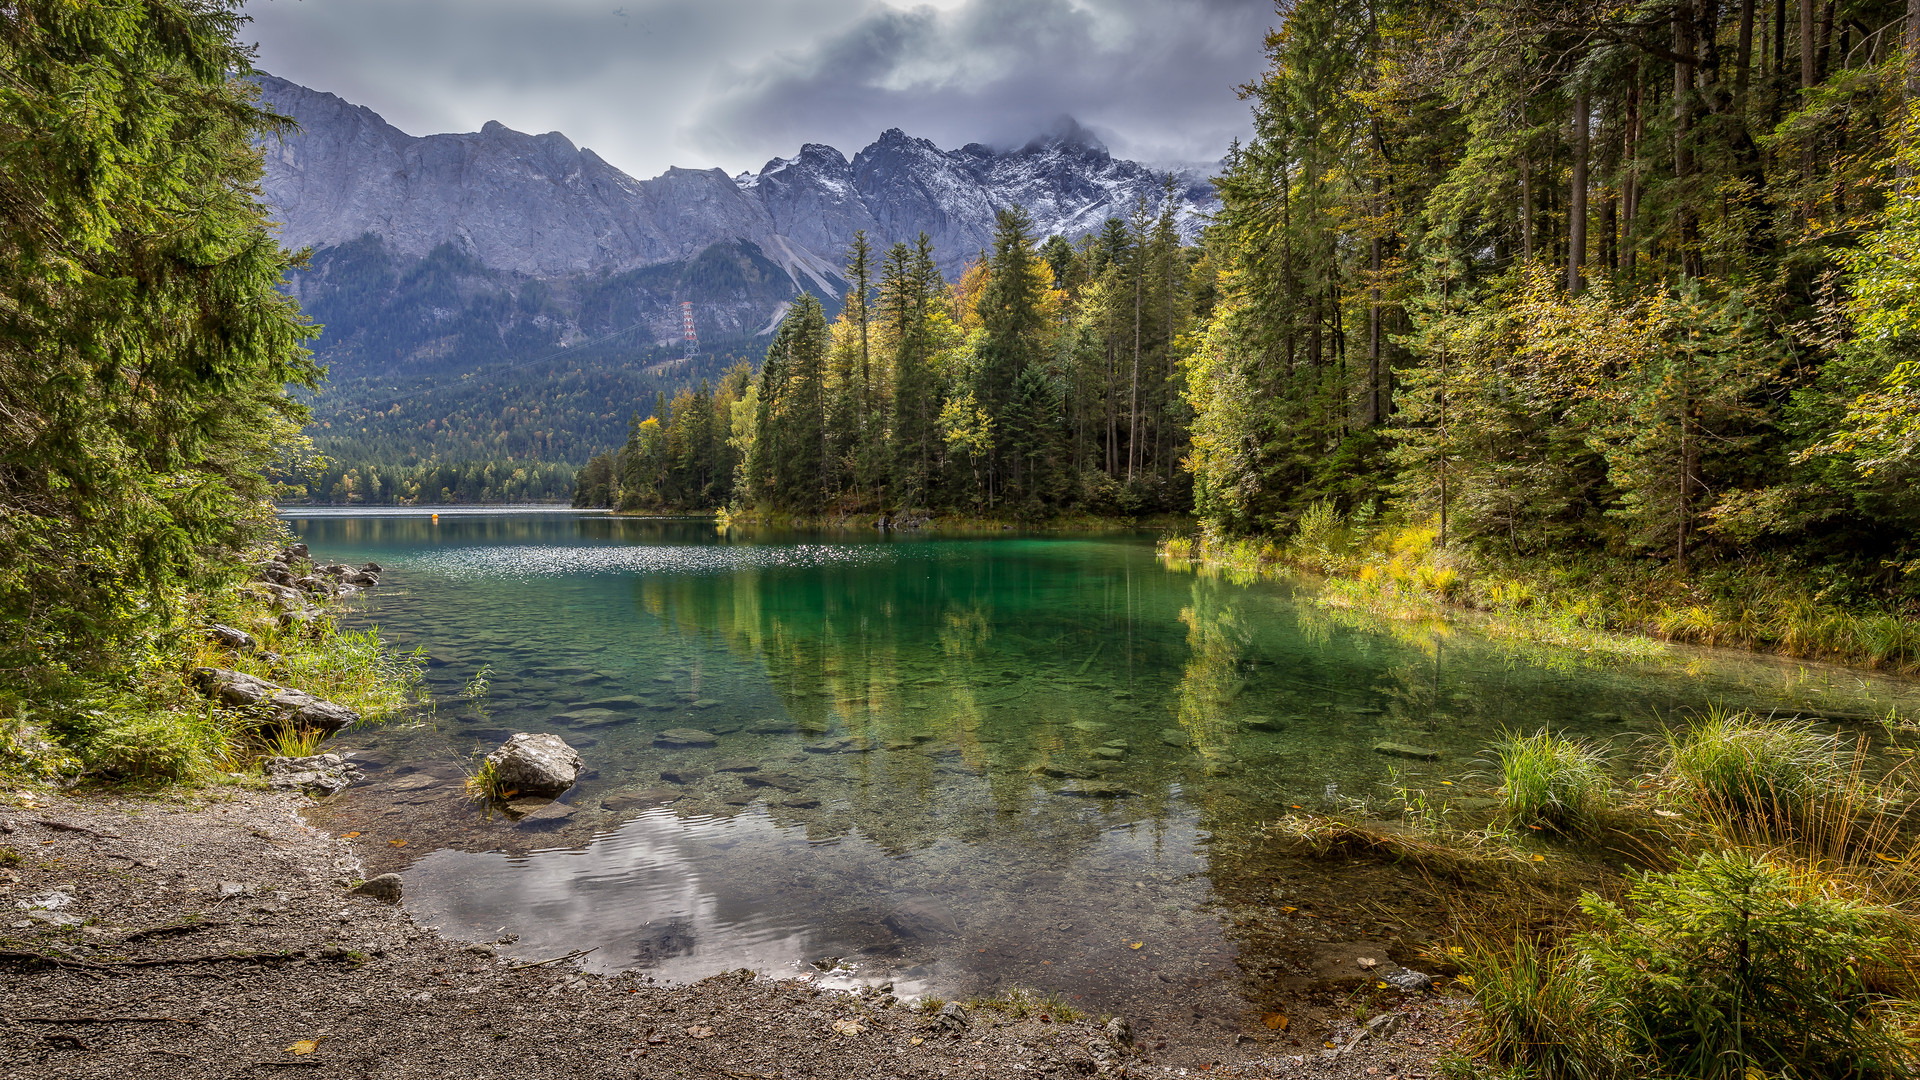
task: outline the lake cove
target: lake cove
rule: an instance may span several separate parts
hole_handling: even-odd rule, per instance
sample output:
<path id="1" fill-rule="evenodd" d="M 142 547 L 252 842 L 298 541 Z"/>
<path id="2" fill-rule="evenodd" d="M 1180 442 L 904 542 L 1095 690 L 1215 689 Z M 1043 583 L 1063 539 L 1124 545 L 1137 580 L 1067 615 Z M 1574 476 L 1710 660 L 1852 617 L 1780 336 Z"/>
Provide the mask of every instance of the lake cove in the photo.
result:
<path id="1" fill-rule="evenodd" d="M 513 940 L 503 951 L 530 961 L 587 948 L 586 967 L 679 983 L 742 967 L 834 985 L 892 983 L 896 994 L 970 998 L 1021 987 L 1061 994 L 1083 1010 L 1131 1016 L 1143 1040 L 1302 1036 L 1260 1022 L 1286 999 L 1360 991 L 1399 967 L 1444 974 L 1423 952 L 1447 917 L 1416 868 L 1375 859 L 1317 858 L 1275 840 L 1267 824 L 1293 813 L 1342 813 L 1399 821 L 1410 803 L 1484 821 L 1492 802 L 1484 750 L 1505 733 L 1548 729 L 1631 749 L 1663 727 L 1715 705 L 1788 715 L 1869 718 L 1914 705 L 1913 686 L 1847 671 L 1694 650 L 1631 664 L 1535 650 L 1440 629 L 1367 621 L 1281 583 L 1240 584 L 1163 567 L 1149 537 L 960 539 L 852 533 L 721 532 L 710 522 L 542 514 L 426 515 L 288 516 L 299 538 L 334 559 L 381 564 L 384 584 L 351 618 L 377 623 L 391 643 L 424 651 L 438 707 L 418 723 L 348 731 L 332 745 L 356 751 L 370 779 L 308 811 L 308 821 L 353 839 L 370 875 L 399 871 L 413 915 L 455 940 Z M 557 802 L 517 799 L 489 807 L 464 796 L 463 779 L 484 754 L 520 731 L 561 735 L 586 761 L 581 782 Z"/>

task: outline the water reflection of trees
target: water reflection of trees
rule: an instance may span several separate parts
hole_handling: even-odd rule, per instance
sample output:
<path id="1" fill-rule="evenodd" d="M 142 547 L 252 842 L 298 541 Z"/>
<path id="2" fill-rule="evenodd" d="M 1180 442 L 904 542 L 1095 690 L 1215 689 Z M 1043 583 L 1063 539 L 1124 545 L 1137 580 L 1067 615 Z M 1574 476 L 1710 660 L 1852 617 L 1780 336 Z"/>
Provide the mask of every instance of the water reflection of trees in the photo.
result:
<path id="1" fill-rule="evenodd" d="M 1161 817 L 1181 776 L 1162 762 L 1142 762 L 1119 780 L 1140 796 L 1124 800 L 1063 800 L 1047 790 L 1069 779 L 1101 779 L 1095 747 L 1121 734 L 1139 738 L 1116 720 L 1107 690 L 1125 686 L 1129 666 L 1160 672 L 1174 667 L 1177 638 L 1139 634 L 1133 652 L 1101 642 L 1127 638 L 1125 584 L 1082 572 L 1064 603 L 1046 593 L 1058 583 L 1044 572 L 980 561 L 929 574 L 867 569 L 787 574 L 777 570 L 743 569 L 724 575 L 652 577 L 635 581 L 636 606 L 689 642 L 721 644 L 745 672 L 757 672 L 807 739 L 848 736 L 900 751 L 809 756 L 807 766 L 834 774 L 848 805 L 791 815 L 825 839 L 856 826 L 885 846 L 922 847 L 941 837 L 1090 838 L 1113 822 Z M 1158 700 L 1128 710 L 1165 711 Z"/>

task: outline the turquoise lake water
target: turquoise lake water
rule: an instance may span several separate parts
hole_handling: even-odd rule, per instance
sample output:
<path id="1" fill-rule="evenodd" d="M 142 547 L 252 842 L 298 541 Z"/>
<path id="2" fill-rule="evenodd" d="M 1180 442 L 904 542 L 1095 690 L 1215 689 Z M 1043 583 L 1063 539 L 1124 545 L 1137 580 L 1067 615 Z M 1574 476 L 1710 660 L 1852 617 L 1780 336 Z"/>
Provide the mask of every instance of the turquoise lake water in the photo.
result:
<path id="1" fill-rule="evenodd" d="M 1292 810 L 1388 807 L 1404 787 L 1471 797 L 1486 747 L 1504 731 L 1546 727 L 1611 743 L 1629 757 L 1639 742 L 1709 704 L 1858 719 L 1912 703 L 1911 685 L 1845 671 L 1699 652 L 1625 665 L 1370 620 L 1325 608 L 1285 583 L 1238 584 L 1161 565 L 1149 536 L 955 538 L 866 534 L 723 533 L 711 523 L 553 513 L 409 514 L 288 517 L 318 558 L 383 564 L 385 581 L 350 616 L 425 654 L 437 708 L 425 721 L 346 735 L 374 777 L 317 812 L 334 829 L 361 832 L 380 861 L 405 871 L 409 906 L 444 932 L 477 941 L 515 936 L 509 951 L 533 959 L 590 947 L 589 965 L 681 982 L 741 966 L 953 996 L 1028 985 L 1169 1023 L 1215 1023 L 1258 1000 L 1262 985 L 1303 971 L 1314 944 L 1406 933 L 1419 882 L 1381 870 L 1340 870 L 1268 853 L 1259 824 Z M 548 830 L 485 814 L 457 795 L 459 769 L 515 731 L 555 731 L 578 748 L 591 771 L 567 798 L 573 818 Z M 1257 956 L 1237 928 L 1287 908 L 1324 912 L 1290 933 L 1299 957 L 1264 941 Z M 707 733 L 712 746 L 668 747 L 657 736 L 681 728 Z M 459 695 L 484 668 L 489 690 L 477 703 Z M 1432 760 L 1382 753 L 1382 743 L 1418 749 Z"/>

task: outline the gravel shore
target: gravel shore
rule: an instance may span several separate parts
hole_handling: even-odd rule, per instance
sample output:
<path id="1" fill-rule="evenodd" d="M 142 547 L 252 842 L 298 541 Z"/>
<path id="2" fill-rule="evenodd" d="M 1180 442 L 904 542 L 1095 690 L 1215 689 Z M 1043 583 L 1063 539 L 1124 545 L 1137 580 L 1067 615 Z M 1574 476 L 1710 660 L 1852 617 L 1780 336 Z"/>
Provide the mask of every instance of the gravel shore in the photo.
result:
<path id="1" fill-rule="evenodd" d="M 487 945 L 442 940 L 393 905 L 349 892 L 363 872 L 350 846 L 304 824 L 305 797 L 227 789 L 187 798 L 21 796 L 0 812 L 0 1071 L 17 1077 L 234 1076 L 485 1078 L 722 1076 L 735 1078 L 1222 1075 L 1420 1078 L 1449 1039 L 1459 1006 L 1435 995 L 1410 995 L 1380 1013 L 1391 1034 L 1353 1040 L 1351 1024 L 1303 1047 L 1283 1030 L 1172 1047 L 1128 1044 L 1119 1028 L 1094 1017 L 1070 1023 L 983 1007 L 937 1013 L 873 988 L 854 994 L 740 971 L 677 988 L 655 987 L 633 972 L 611 977 L 582 974 L 567 957 L 544 963 L 507 961 Z M 1328 1056 L 1326 1043 L 1353 1049 Z"/>

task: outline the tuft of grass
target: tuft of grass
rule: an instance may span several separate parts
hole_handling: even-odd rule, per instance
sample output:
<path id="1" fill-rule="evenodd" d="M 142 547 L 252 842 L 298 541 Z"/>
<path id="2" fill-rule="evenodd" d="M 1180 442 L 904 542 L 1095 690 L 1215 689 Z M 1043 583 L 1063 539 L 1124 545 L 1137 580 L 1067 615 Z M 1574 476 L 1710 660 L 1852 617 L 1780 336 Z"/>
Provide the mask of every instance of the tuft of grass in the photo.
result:
<path id="1" fill-rule="evenodd" d="M 1774 836 L 1803 833 L 1815 803 L 1838 790 L 1847 771 L 1840 742 L 1803 721 L 1762 719 L 1749 713 L 1714 710 L 1700 722 L 1681 732 L 1666 731 L 1667 775 L 1701 814 L 1720 824 L 1737 838 Z"/>
<path id="2" fill-rule="evenodd" d="M 1608 1066 L 1612 1047 L 1604 1036 L 1609 1028 L 1603 1005 L 1593 998 L 1575 958 L 1530 936 L 1520 935 L 1509 941 L 1474 939 L 1453 951 L 1452 959 L 1462 968 L 1458 981 L 1473 990 L 1477 1004 L 1478 1036 L 1472 1050 L 1494 1065 L 1537 1080 L 1603 1080 L 1616 1072 Z"/>
<path id="3" fill-rule="evenodd" d="M 1504 812 L 1516 824 L 1548 826 L 1562 832 L 1592 832 L 1598 815 L 1607 808 L 1611 793 L 1606 757 L 1600 749 L 1582 741 L 1560 738 L 1543 729 L 1531 735 L 1509 734 L 1490 750 L 1499 770 Z"/>
<path id="4" fill-rule="evenodd" d="M 326 733 L 318 729 L 304 727 L 291 723 L 277 725 L 262 733 L 264 743 L 270 755 L 293 758 L 303 758 L 315 754 L 326 738 Z"/>
<path id="5" fill-rule="evenodd" d="M 483 758 L 478 765 L 467 769 L 464 787 L 468 796 L 477 801 L 502 801 L 514 793 L 504 787 L 494 762 Z"/>
<path id="6" fill-rule="evenodd" d="M 1090 1015 L 1075 1007 L 1059 993 L 1044 993 L 1016 987 L 994 997 L 975 999 L 966 1003 L 968 1008 L 993 1010 L 1013 1020 L 1020 1020 L 1035 1017 L 1058 1023 L 1073 1023 Z"/>

